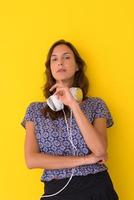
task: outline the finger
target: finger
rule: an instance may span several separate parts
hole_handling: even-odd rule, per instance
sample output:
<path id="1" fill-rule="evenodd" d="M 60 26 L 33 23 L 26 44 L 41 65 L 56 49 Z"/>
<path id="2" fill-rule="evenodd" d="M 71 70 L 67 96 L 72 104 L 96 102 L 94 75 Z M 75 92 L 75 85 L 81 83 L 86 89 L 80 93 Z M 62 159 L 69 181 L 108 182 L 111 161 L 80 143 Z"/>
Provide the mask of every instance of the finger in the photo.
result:
<path id="1" fill-rule="evenodd" d="M 57 91 L 53 94 L 55 95 L 59 95 L 63 96 L 65 91 L 64 88 L 57 88 Z"/>
<path id="2" fill-rule="evenodd" d="M 56 84 L 52 86 L 49 90 L 49 91 L 53 91 L 54 89 L 58 87 L 63 87 L 58 83 L 56 83 Z"/>
<path id="3" fill-rule="evenodd" d="M 98 161 L 99 164 L 104 164 L 106 162 L 103 160 Z"/>

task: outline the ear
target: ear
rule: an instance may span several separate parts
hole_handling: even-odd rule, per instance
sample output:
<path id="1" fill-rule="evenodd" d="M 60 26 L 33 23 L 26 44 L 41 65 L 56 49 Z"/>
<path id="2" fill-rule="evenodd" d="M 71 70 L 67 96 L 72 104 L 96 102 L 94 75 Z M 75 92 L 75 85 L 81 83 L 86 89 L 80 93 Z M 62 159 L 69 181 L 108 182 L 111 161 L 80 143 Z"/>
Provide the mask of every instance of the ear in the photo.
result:
<path id="1" fill-rule="evenodd" d="M 76 65 L 76 71 L 79 71 L 78 65 Z"/>

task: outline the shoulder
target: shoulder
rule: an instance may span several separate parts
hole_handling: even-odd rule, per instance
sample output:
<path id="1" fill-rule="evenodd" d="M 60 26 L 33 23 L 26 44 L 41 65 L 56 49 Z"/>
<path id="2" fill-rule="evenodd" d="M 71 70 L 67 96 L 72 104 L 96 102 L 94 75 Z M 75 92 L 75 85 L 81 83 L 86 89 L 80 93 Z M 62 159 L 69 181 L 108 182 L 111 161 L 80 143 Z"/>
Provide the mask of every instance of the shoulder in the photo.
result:
<path id="1" fill-rule="evenodd" d="M 106 101 L 99 97 L 88 97 L 87 104 L 89 109 L 91 110 L 93 119 L 98 118 L 106 118 L 107 122 L 106 120 L 107 124 L 107 128 L 113 125 L 114 121 L 113 123 L 113 120 L 109 107 L 108 108 Z"/>
<path id="2" fill-rule="evenodd" d="M 27 107 L 27 111 L 35 112 L 36 110 L 36 112 L 44 108 L 45 108 L 46 104 L 46 102 L 32 102 L 30 103 L 29 103 Z"/>
<path id="3" fill-rule="evenodd" d="M 85 104 L 87 105 L 91 104 L 90 105 L 94 106 L 100 104 L 105 104 L 105 101 L 100 97 L 98 97 L 90 96 L 85 99 Z"/>
<path id="4" fill-rule="evenodd" d="M 46 102 L 32 102 L 28 104 L 28 107 L 37 108 L 41 108 L 42 106 L 42 108 L 46 106 Z"/>
<path id="5" fill-rule="evenodd" d="M 47 105 L 46 104 L 45 102 L 33 102 L 29 103 L 26 109 L 24 117 L 21 123 L 21 124 L 25 129 L 26 121 L 34 121 L 32 122 L 38 121 L 36 120 L 42 116 L 42 112 L 43 108 Z"/>
<path id="6" fill-rule="evenodd" d="M 109 110 L 107 104 L 104 99 L 101 99 L 103 98 L 96 96 L 98 97 L 90 96 L 90 97 L 87 97 L 86 101 L 85 99 L 85 106 L 88 110 L 89 107 L 91 111 L 94 112 L 103 112 L 101 111 L 106 112 L 106 111 L 109 112 Z"/>

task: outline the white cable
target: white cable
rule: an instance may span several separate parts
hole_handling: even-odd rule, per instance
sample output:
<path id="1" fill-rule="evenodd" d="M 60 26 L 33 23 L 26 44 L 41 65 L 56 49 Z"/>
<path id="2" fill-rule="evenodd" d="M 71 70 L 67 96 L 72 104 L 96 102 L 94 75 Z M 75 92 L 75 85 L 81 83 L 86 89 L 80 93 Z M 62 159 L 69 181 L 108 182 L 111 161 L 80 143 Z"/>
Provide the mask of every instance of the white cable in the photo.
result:
<path id="1" fill-rule="evenodd" d="M 63 113 L 64 113 L 64 117 L 67 128 L 67 131 L 69 136 L 69 140 L 72 145 L 73 149 L 73 155 L 75 155 L 75 150 L 77 150 L 77 149 L 73 143 L 72 138 L 72 129 L 71 131 L 72 123 L 72 109 L 70 112 L 70 130 L 69 132 L 69 128 L 66 116 L 64 109 L 62 109 Z M 59 191 L 49 195 L 42 195 L 41 198 L 46 197 L 51 197 L 56 195 L 63 191 L 67 186 L 70 182 L 74 174 L 75 168 L 72 168 L 72 172 L 70 177 L 68 181 L 63 188 L 62 187 Z"/>
<path id="2" fill-rule="evenodd" d="M 71 130 L 72 124 L 72 109 L 70 112 L 70 130 L 69 132 L 69 127 L 67 121 L 66 115 L 64 110 L 63 108 L 64 117 L 67 127 L 67 131 L 69 135 L 69 140 L 72 145 L 74 149 L 72 150 L 76 149 L 77 151 L 77 149 L 73 143 L 72 138 L 72 128 Z M 75 155 L 75 151 L 72 152 L 74 152 L 73 155 Z"/>

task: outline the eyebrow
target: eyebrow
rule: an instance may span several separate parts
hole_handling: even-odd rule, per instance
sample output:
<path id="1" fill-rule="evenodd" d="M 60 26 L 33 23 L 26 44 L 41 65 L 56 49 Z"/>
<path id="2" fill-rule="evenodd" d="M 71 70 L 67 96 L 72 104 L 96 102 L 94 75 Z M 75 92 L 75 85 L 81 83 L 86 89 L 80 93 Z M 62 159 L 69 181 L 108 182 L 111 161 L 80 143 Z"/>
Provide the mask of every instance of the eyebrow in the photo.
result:
<path id="1" fill-rule="evenodd" d="M 70 54 L 69 52 L 65 52 L 64 54 L 63 52 L 63 55 Z M 56 54 L 52 54 L 51 57 L 54 56 L 58 56 Z"/>

